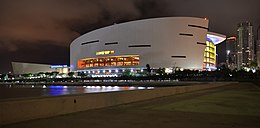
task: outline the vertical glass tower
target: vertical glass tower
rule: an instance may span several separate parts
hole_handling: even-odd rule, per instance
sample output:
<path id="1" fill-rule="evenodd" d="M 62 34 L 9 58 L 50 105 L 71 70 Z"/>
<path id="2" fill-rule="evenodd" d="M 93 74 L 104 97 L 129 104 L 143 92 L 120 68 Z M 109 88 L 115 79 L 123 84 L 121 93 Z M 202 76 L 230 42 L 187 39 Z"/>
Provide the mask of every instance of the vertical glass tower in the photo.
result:
<path id="1" fill-rule="evenodd" d="M 255 59 L 254 52 L 255 54 L 254 46 L 253 31 L 253 27 L 251 23 L 249 22 L 243 22 L 238 25 L 238 30 L 237 28 L 238 34 L 238 38 L 236 47 L 237 55 L 237 68 L 240 69 L 244 66 L 248 67 L 248 66 L 252 65 L 251 64 Z"/>

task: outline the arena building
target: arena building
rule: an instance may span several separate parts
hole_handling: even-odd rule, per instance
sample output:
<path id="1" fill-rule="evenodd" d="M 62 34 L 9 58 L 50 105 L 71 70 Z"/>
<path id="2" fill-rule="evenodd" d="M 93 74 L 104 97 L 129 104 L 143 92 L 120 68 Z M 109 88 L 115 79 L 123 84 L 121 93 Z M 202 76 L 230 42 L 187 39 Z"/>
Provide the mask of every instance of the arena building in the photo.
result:
<path id="1" fill-rule="evenodd" d="M 73 41 L 70 46 L 70 66 L 73 71 L 82 71 L 94 74 L 114 74 L 128 69 L 134 72 L 139 71 L 143 71 L 149 63 L 150 68 L 170 68 L 177 67 L 185 69 L 203 69 L 204 53 L 207 45 L 206 43 L 208 31 L 208 19 L 189 17 L 167 17 L 165 18 L 160 18 L 148 19 L 116 24 L 89 32 L 81 36 Z M 211 38 L 210 42 L 214 42 Z"/>
<path id="2" fill-rule="evenodd" d="M 55 65 L 43 64 L 33 63 L 17 62 L 12 62 L 11 65 L 12 63 L 13 74 L 17 75 L 24 74 L 30 74 L 28 73 L 35 74 L 41 72 L 45 73 L 48 72 L 54 72 L 63 73 L 67 74 L 70 71 L 69 66 L 65 65 Z"/>

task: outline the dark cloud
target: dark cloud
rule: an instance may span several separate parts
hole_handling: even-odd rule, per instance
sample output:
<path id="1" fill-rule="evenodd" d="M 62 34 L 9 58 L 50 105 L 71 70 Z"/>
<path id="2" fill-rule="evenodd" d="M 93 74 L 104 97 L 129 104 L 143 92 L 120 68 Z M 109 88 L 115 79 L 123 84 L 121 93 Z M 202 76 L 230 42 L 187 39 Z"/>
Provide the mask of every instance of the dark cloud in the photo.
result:
<path id="1" fill-rule="evenodd" d="M 260 10 L 260 0 L 220 0 L 216 1 L 210 0 L 0 0 L 0 53 L 2 68 L 0 68 L 0 72 L 5 72 L 10 70 L 10 62 L 15 60 L 48 63 L 68 63 L 69 59 L 68 51 L 70 42 L 77 37 L 89 31 L 115 23 L 119 23 L 138 19 L 169 16 L 185 16 L 208 17 L 210 21 L 210 31 L 213 31 L 228 35 L 236 35 L 236 29 L 237 23 L 244 21 L 252 21 L 255 26 L 258 26 L 260 22 L 260 18 L 259 14 Z M 60 55 L 59 59 L 48 55 Z M 63 55 L 57 52 L 65 53 Z M 47 54 L 43 54 L 45 50 Z"/>
<path id="2" fill-rule="evenodd" d="M 252 22 L 257 27 L 260 23 L 260 7 L 259 9 L 260 1 L 258 0 L 219 0 L 215 1 L 211 0 L 164 0 L 168 2 L 168 4 L 172 6 L 171 8 L 167 8 L 170 15 L 172 11 L 174 16 L 189 16 L 202 17 L 206 17 L 210 20 L 209 25 L 210 31 L 214 31 L 220 33 L 226 34 L 227 36 L 236 35 L 236 28 L 238 23 L 248 21 Z"/>
<path id="3" fill-rule="evenodd" d="M 1 65 L 0 72 L 6 72 L 10 70 L 10 62 L 15 61 L 49 63 L 68 63 L 69 59 L 69 54 L 61 54 L 65 51 L 68 53 L 70 42 L 81 34 L 96 28 L 114 23 L 114 22 L 125 21 L 139 17 L 141 16 L 140 12 L 136 7 L 136 0 L 120 1 L 122 0 L 77 0 L 75 1 L 69 0 L 0 0 L 0 49 Z M 56 55 L 60 55 L 60 58 L 55 58 Z"/>
<path id="4" fill-rule="evenodd" d="M 36 45 L 32 45 L 29 43 L 23 42 L 22 42 L 15 44 L 18 50 L 11 52 L 7 52 L 7 50 L 0 50 L 0 54 L 1 62 L 0 71 L 3 72 L 7 72 L 11 71 L 11 63 L 12 61 L 21 62 L 43 63 L 44 64 L 68 64 L 69 62 L 69 51 L 68 47 L 57 45 L 51 45 L 57 43 L 55 42 L 49 43 L 51 44 L 47 44 L 44 42 L 39 43 Z"/>
<path id="5" fill-rule="evenodd" d="M 112 0 L 114 1 L 106 0 L 99 1 L 93 0 L 78 0 L 76 1 L 66 0 L 7 0 L 1 0 L 1 6 L 2 10 L 0 18 L 1 18 L 0 25 L 0 39 L 5 42 L 8 41 L 13 41 L 20 40 L 29 42 L 33 43 L 37 43 L 43 40 L 55 41 L 57 45 L 68 45 L 72 40 L 81 34 L 73 28 L 70 28 L 70 25 L 75 27 L 82 26 L 86 26 L 97 23 L 104 20 L 110 20 L 112 19 L 116 21 L 123 18 L 128 18 L 137 17 L 140 15 L 134 4 L 134 1 L 128 0 L 130 1 L 119 2 L 122 0 Z"/>

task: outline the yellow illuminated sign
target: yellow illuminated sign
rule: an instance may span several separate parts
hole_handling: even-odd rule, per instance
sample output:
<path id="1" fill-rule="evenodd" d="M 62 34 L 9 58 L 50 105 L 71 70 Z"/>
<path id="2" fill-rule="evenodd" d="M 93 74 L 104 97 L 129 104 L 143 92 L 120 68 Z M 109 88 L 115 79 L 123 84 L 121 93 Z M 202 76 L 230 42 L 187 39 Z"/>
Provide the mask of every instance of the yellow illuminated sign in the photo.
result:
<path id="1" fill-rule="evenodd" d="M 109 50 L 111 51 L 102 51 L 96 52 L 96 55 L 105 55 L 114 54 L 114 50 Z"/>

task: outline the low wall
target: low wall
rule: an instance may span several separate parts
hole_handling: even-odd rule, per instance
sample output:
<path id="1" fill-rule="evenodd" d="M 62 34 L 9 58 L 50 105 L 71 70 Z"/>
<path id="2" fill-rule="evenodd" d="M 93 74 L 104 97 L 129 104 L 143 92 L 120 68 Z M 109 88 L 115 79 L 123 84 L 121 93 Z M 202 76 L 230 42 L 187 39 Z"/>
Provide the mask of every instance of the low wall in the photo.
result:
<path id="1" fill-rule="evenodd" d="M 195 91 L 200 90 L 219 87 L 229 84 L 227 83 L 213 83 L 211 84 L 206 84 L 198 85 L 169 87 L 161 88 L 157 88 L 150 90 L 138 90 L 126 91 L 114 92 L 94 93 L 88 94 L 72 95 L 52 97 L 44 97 L 34 98 L 20 99 L 9 101 L 0 101 L 0 125 L 8 124 L 23 121 L 34 119 L 50 117 L 65 114 L 82 111 L 93 109 L 101 108 L 111 106 L 128 103 L 151 99 L 166 96 Z"/>

